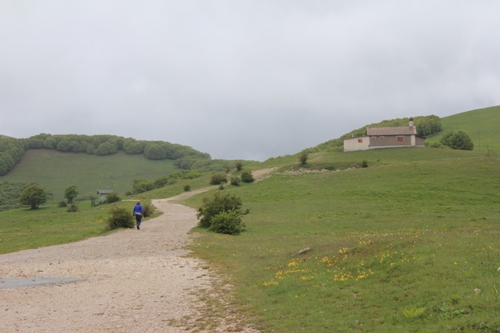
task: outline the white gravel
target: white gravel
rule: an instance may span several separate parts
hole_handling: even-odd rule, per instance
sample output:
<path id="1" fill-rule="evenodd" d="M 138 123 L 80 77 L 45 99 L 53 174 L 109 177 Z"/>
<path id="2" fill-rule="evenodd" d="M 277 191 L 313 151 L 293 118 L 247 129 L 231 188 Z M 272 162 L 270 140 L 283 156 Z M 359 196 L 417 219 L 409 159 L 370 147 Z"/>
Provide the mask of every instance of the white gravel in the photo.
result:
<path id="1" fill-rule="evenodd" d="M 170 199 L 156 200 L 152 203 L 165 213 L 154 219 L 144 221 L 140 231 L 133 229 L 124 230 L 105 236 L 95 237 L 79 242 L 0 255 L 0 277 L 8 278 L 63 277 L 84 279 L 84 281 L 66 284 L 0 289 L 0 332 L 127 332 L 204 332 L 192 324 L 205 315 L 197 310 L 204 305 L 197 296 L 197 290 L 203 289 L 213 292 L 212 285 L 217 276 L 208 270 L 205 262 L 185 256 L 190 252 L 184 248 L 190 239 L 188 232 L 197 222 L 195 210 L 174 202 L 194 193 L 190 192 Z M 237 329 L 222 323 L 209 331 L 226 332 L 232 331 L 247 332 L 257 332 L 242 324 L 239 317 Z"/>

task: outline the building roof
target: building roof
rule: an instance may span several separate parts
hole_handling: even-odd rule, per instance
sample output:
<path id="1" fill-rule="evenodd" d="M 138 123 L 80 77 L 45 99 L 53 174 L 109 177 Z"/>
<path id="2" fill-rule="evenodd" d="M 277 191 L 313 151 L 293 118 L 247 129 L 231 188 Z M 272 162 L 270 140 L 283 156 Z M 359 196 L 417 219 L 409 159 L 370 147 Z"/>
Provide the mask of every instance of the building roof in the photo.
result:
<path id="1" fill-rule="evenodd" d="M 97 194 L 108 194 L 113 193 L 113 190 L 98 190 Z"/>
<path id="2" fill-rule="evenodd" d="M 391 127 L 368 128 L 366 128 L 366 130 L 367 136 L 378 135 L 415 135 L 417 134 L 415 126 L 395 126 Z"/>

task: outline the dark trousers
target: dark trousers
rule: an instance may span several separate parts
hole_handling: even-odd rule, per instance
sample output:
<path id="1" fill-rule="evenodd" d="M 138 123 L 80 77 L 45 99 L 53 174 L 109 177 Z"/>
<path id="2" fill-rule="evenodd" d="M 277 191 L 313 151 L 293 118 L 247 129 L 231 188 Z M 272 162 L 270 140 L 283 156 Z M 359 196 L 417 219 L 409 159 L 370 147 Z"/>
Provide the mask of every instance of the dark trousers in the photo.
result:
<path id="1" fill-rule="evenodd" d="M 138 214 L 135 214 L 137 228 L 139 229 L 142 219 L 142 215 Z"/>

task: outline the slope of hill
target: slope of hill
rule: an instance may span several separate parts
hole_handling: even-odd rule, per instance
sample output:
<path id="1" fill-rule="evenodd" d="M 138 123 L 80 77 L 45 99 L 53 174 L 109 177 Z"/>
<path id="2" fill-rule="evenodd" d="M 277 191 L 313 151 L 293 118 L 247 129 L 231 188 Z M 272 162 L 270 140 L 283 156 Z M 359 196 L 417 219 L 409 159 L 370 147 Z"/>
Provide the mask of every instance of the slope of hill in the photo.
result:
<path id="1" fill-rule="evenodd" d="M 278 163 L 285 161 L 299 163 L 288 157 L 266 161 L 280 168 L 274 176 L 256 184 L 231 189 L 252 212 L 243 219 L 249 230 L 236 237 L 224 237 L 198 229 L 202 236 L 195 239 L 194 250 L 196 255 L 208 260 L 224 274 L 229 275 L 234 286 L 236 301 L 262 332 L 347 332 L 351 331 L 390 332 L 424 332 L 479 331 L 497 332 L 500 327 L 496 314 L 499 309 L 497 285 L 498 275 L 496 259 L 500 253 L 497 243 L 500 207 L 496 179 L 500 169 L 497 157 L 487 157 L 476 152 L 425 148 L 406 149 L 400 148 L 347 153 L 335 152 L 310 154 L 311 163 L 335 163 L 337 158 L 370 159 L 369 167 L 336 172 L 288 172 L 291 166 Z M 194 208 L 202 206 L 204 196 L 189 199 L 188 203 Z"/>
<path id="2" fill-rule="evenodd" d="M 263 163 L 248 164 L 244 169 L 277 167 L 276 174 L 262 182 L 229 186 L 225 190 L 242 198 L 243 206 L 252 212 L 243 218 L 248 230 L 239 236 L 223 236 L 198 228 L 191 248 L 196 256 L 206 260 L 233 284 L 231 305 L 245 314 L 262 332 L 333 332 L 365 331 L 376 332 L 500 332 L 497 258 L 500 254 L 498 244 L 500 207 L 498 177 L 500 165 L 498 156 L 484 156 L 483 152 L 424 148 L 397 148 L 344 153 L 339 151 L 310 153 L 305 167 L 312 170 L 302 170 L 296 155 L 273 158 Z M 0 229 L 4 234 L 1 238 L 19 237 L 21 227 L 13 217 L 26 213 L 23 233 L 32 233 L 32 223 L 43 224 L 30 211 L 1 212 Z M 177 193 L 168 187 L 141 194 L 140 198 L 164 198 L 181 192 L 181 184 L 175 184 Z M 455 124 L 444 121 L 445 131 L 468 123 L 477 124 L 473 111 Z M 188 204 L 196 208 L 201 206 L 207 193 L 187 200 Z M 208 174 L 205 179 L 198 178 L 191 183 L 196 188 L 208 183 Z M 352 169 L 350 165 L 359 165 L 362 160 L 368 160 L 368 167 Z M 7 223 L 12 227 L 9 234 L 4 232 Z M 332 172 L 313 172 L 324 167 Z M 76 168 L 75 164 L 67 164 L 66 169 Z M 99 207 L 87 208 L 96 214 Z M 94 230 L 98 230 L 100 222 L 95 221 Z M 113 165 L 121 174 L 126 172 Z"/>
<path id="3" fill-rule="evenodd" d="M 180 159 L 189 159 L 191 164 L 195 160 L 201 159 L 206 160 L 210 160 L 210 154 L 199 152 L 191 147 L 162 141 L 152 141 L 138 140 L 111 135 L 79 135 L 75 134 L 59 135 L 54 135 L 42 133 L 26 139 L 17 139 L 4 137 L 0 137 L 0 175 L 5 175 L 21 160 L 25 151 L 32 149 L 45 149 L 68 153 L 85 153 L 91 155 L 105 156 L 114 154 L 118 151 L 123 151 L 130 155 L 134 155 L 143 154 L 147 159 L 154 160 L 166 160 L 164 159 L 176 160 L 181 163 Z"/>
<path id="4" fill-rule="evenodd" d="M 474 151 L 479 152 L 485 152 L 488 148 L 491 153 L 500 154 L 500 132 L 499 128 L 500 120 L 500 105 L 488 108 L 472 110 L 441 118 L 441 121 L 443 129 L 440 133 L 426 139 L 426 143 L 438 142 L 446 132 L 454 130 L 463 130 L 470 136 L 474 143 Z"/>
<path id="5" fill-rule="evenodd" d="M 161 141 L 146 141 L 109 135 L 52 135 L 43 133 L 26 139 L 18 139 L 0 136 L 0 181 L 7 182 L 38 183 L 48 189 L 53 196 L 51 200 L 62 200 L 64 189 L 70 185 L 77 185 L 79 192 L 78 198 L 95 196 L 98 189 L 112 189 L 120 195 L 132 189 L 132 184 L 135 179 L 150 181 L 167 176 L 175 171 L 195 169 L 204 172 L 225 170 L 229 166 L 234 166 L 235 161 L 221 160 L 212 160 L 209 154 L 200 152 L 190 147 Z M 0 191 L 1 202 L 11 202 L 18 200 Z M 9 191 L 12 196 L 15 192 Z M 241 161 L 245 164 L 249 161 Z"/>
<path id="6" fill-rule="evenodd" d="M 475 146 L 474 151 L 486 152 L 487 147 L 495 153 L 500 154 L 500 139 L 499 141 L 500 132 L 497 128 L 500 121 L 500 105 L 488 108 L 473 110 L 446 117 L 440 119 L 443 130 L 436 134 L 427 136 L 426 140 L 426 144 L 438 142 L 446 132 L 456 130 L 463 130 L 470 136 L 473 141 Z M 330 140 L 313 147 L 303 150 L 306 152 L 312 153 L 316 152 L 343 151 L 343 139 L 353 136 L 364 135 L 366 127 L 393 126 L 400 126 L 408 123 L 408 118 L 398 118 L 400 119 L 387 120 L 372 124 L 367 125 L 343 135 L 339 138 Z M 417 119 L 426 117 L 415 117 L 415 122 L 418 128 Z"/>
<path id="7" fill-rule="evenodd" d="M 64 153 L 52 150 L 40 149 L 32 149 L 26 151 L 21 161 L 7 175 L 0 177 L 0 180 L 12 182 L 35 182 L 45 187 L 53 194 L 55 199 L 62 199 L 66 187 L 73 184 L 77 186 L 79 191 L 79 196 L 91 195 L 95 196 L 98 189 L 112 189 L 120 195 L 132 189 L 132 180 L 137 179 L 151 180 L 179 170 L 173 164 L 174 160 L 148 160 L 142 155 L 128 155 L 120 151 L 113 155 L 103 156 L 90 155 L 81 153 Z"/>

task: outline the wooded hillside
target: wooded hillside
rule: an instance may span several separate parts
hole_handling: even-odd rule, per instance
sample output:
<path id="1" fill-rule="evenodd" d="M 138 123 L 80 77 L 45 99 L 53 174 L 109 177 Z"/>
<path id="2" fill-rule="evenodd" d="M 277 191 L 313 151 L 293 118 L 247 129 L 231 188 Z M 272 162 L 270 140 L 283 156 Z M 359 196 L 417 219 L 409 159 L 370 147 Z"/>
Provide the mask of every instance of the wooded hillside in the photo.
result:
<path id="1" fill-rule="evenodd" d="M 154 141 L 136 140 L 132 138 L 124 138 L 119 136 L 107 135 L 54 135 L 42 133 L 26 139 L 18 139 L 7 137 L 0 137 L 0 176 L 8 173 L 22 158 L 25 151 L 29 149 L 46 149 L 67 152 L 85 153 L 100 156 L 111 155 L 121 150 L 130 155 L 142 154 L 147 158 L 151 160 L 161 160 L 165 159 L 176 160 L 182 158 L 210 160 L 210 154 L 200 152 L 188 146 L 159 141 Z"/>

